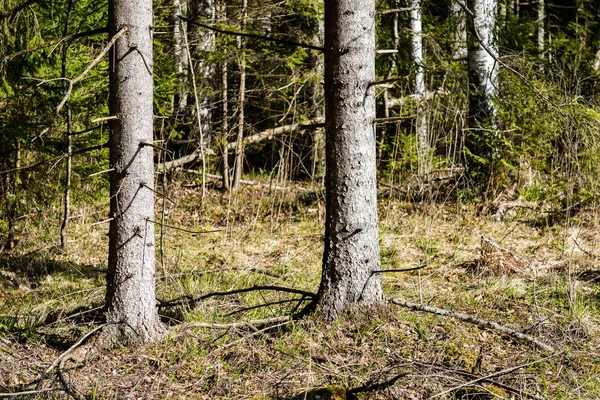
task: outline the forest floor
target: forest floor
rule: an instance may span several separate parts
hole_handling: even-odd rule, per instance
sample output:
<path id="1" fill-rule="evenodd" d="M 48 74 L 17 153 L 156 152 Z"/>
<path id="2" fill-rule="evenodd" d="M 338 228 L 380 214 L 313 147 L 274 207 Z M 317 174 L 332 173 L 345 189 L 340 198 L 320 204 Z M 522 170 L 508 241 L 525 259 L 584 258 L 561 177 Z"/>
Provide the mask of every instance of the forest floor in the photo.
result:
<path id="1" fill-rule="evenodd" d="M 380 221 L 382 269 L 393 270 L 422 267 L 416 270 L 383 273 L 385 296 L 462 313 L 517 330 L 553 348 L 544 350 L 530 342 L 456 318 L 411 309 L 390 303 L 357 312 L 328 326 L 312 315 L 293 322 L 284 318 L 307 301 L 318 290 L 322 252 L 324 206 L 322 193 L 297 185 L 271 191 L 268 184 L 247 185 L 234 197 L 212 189 L 202 201 L 199 187 L 183 182 L 171 184 L 168 201 L 157 200 L 157 256 L 157 294 L 160 312 L 170 334 L 154 345 L 108 351 L 95 347 L 93 329 L 101 325 L 107 257 L 107 224 L 94 224 L 106 218 L 108 204 L 78 205 L 71 221 L 68 253 L 57 249 L 59 211 L 25 217 L 18 223 L 22 233 L 18 247 L 0 258 L 0 397 L 10 397 L 9 393 L 35 391 L 17 398 L 173 399 L 600 399 L 600 214 L 595 210 L 580 210 L 575 216 L 552 215 L 541 204 L 512 204 L 504 217 L 478 212 L 474 205 L 455 203 L 423 203 L 394 200 L 382 192 L 380 199 Z M 262 285 L 262 290 L 205 296 L 210 293 L 235 291 Z M 85 342 L 62 357 L 69 348 L 91 331 Z"/>

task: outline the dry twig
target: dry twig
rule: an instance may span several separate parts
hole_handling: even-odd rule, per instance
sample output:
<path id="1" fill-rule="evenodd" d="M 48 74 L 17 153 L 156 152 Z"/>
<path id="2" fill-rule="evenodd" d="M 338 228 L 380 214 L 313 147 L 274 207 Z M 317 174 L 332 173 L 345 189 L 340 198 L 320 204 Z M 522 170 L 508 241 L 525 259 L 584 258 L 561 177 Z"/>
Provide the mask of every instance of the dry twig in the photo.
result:
<path id="1" fill-rule="evenodd" d="M 553 347 L 530 336 L 517 331 L 511 328 L 504 326 L 492 321 L 482 319 L 475 316 L 464 313 L 432 307 L 426 305 L 409 302 L 398 298 L 394 298 L 389 301 L 394 304 L 409 308 L 416 311 L 422 311 L 453 318 L 466 322 L 472 323 L 478 326 L 494 330 L 534 345 L 546 351 L 552 352 L 556 351 Z"/>

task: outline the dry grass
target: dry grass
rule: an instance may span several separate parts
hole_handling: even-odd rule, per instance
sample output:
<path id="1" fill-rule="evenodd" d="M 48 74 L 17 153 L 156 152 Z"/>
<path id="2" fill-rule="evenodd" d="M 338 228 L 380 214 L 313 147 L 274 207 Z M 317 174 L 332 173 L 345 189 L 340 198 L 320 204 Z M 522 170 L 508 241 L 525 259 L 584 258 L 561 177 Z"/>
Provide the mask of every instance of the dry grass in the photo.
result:
<path id="1" fill-rule="evenodd" d="M 327 327 L 314 317 L 268 325 L 237 325 L 225 329 L 222 324 L 287 315 L 302 301 L 300 295 L 271 290 L 212 297 L 204 301 L 160 309 L 171 335 L 157 344 L 108 352 L 95 347 L 93 338 L 63 364 L 63 376 L 73 395 L 95 399 L 182 398 L 221 399 L 334 399 L 345 398 L 409 399 L 574 398 L 600 398 L 599 290 L 595 266 L 600 253 L 598 229 L 592 214 L 563 225 L 544 226 L 542 215 L 517 215 L 514 220 L 497 222 L 465 205 L 416 205 L 383 198 L 380 203 L 382 265 L 386 270 L 423 266 L 419 271 L 386 274 L 384 281 L 386 295 L 476 315 L 527 333 L 560 349 L 549 357 L 528 345 L 463 322 L 389 305 L 357 312 Z M 292 190 L 269 193 L 268 186 L 255 185 L 230 198 L 212 189 L 203 203 L 197 189 L 175 184 L 169 194 L 176 204 L 157 202 L 157 221 L 164 207 L 165 224 L 198 231 L 220 228 L 219 232 L 195 235 L 165 226 L 162 238 L 157 228 L 157 293 L 161 301 L 261 285 L 292 287 L 315 293 L 320 277 L 323 206 L 319 193 Z M 103 302 L 108 225 L 90 225 L 103 219 L 100 205 L 81 207 L 71 229 L 72 246 L 66 255 L 56 250 L 57 225 L 52 214 L 23 226 L 24 235 L 15 253 L 1 257 L 0 273 L 0 392 L 54 388 L 58 391 L 41 393 L 34 398 L 62 398 L 68 396 L 54 374 L 39 381 L 40 374 L 83 334 L 102 322 L 98 308 Z M 483 381 L 467 382 L 518 366 L 523 367 Z M 188 322 L 205 322 L 202 328 L 182 328 Z M 495 245 L 482 244 L 482 235 Z"/>

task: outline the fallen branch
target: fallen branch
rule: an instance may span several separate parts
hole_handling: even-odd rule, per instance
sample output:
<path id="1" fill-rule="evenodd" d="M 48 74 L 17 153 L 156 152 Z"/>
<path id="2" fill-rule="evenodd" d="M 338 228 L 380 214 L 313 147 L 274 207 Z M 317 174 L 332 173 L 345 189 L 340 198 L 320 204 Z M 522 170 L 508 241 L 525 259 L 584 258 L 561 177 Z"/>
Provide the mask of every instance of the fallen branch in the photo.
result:
<path id="1" fill-rule="evenodd" d="M 215 323 L 211 323 L 195 322 L 187 323 L 178 328 L 182 330 L 194 328 L 225 329 L 239 328 L 244 327 L 253 327 L 277 323 L 287 322 L 291 321 L 291 316 L 280 316 L 271 318 L 256 320 L 243 321 L 232 323 L 225 324 Z"/>
<path id="2" fill-rule="evenodd" d="M 224 292 L 212 292 L 195 298 L 191 296 L 184 296 L 168 301 L 162 301 L 157 299 L 159 308 L 170 307 L 188 304 L 193 307 L 198 302 L 214 297 L 231 295 L 245 293 L 253 291 L 260 291 L 262 290 L 283 292 L 297 294 L 311 298 L 315 298 L 317 294 L 299 289 L 278 286 L 266 285 L 264 286 L 256 286 Z"/>
<path id="3" fill-rule="evenodd" d="M 550 358 L 554 357 L 561 353 L 557 353 L 531 362 L 506 369 L 481 377 L 477 378 L 465 383 L 439 393 L 429 398 L 429 399 L 433 399 L 455 391 L 461 388 L 473 385 L 477 383 L 482 382 L 500 376 L 505 375 L 523 368 L 545 361 Z"/>
<path id="4" fill-rule="evenodd" d="M 479 379 L 481 378 L 480 382 L 488 383 L 506 391 L 511 392 L 519 396 L 519 398 L 525 397 L 530 398 L 536 400 L 541 400 L 541 397 L 524 391 L 518 388 L 513 387 L 497 381 L 493 379 L 488 376 L 479 376 L 475 374 L 471 373 L 467 371 L 456 369 L 444 365 L 433 363 L 427 363 L 414 360 L 410 362 L 428 368 L 435 368 L 454 373 L 456 374 L 472 380 Z"/>
<path id="5" fill-rule="evenodd" d="M 529 335 L 521 333 L 511 328 L 504 326 L 492 321 L 482 319 L 475 316 L 450 310 L 442 309 L 420 304 L 409 302 L 398 298 L 394 298 L 389 301 L 394 304 L 409 308 L 413 310 L 427 312 L 443 316 L 447 316 L 453 318 L 466 322 L 472 323 L 478 326 L 498 331 L 502 333 L 534 345 L 546 351 L 553 352 L 555 351 L 553 347 L 538 340 Z"/>
<path id="6" fill-rule="evenodd" d="M 97 332 L 106 326 L 108 324 L 103 324 L 88 332 L 84 335 L 68 349 L 59 356 L 45 371 L 44 375 L 46 375 L 61 364 L 66 358 L 73 351 L 86 341 L 89 338 Z"/>
<path id="7" fill-rule="evenodd" d="M 33 395 L 50 392 L 53 391 L 59 391 L 63 389 L 52 388 L 48 388 L 46 389 L 32 390 L 19 392 L 7 393 L 0 393 L 0 398 L 6 398 L 4 397 L 10 398 L 18 396 L 26 396 Z"/>
<path id="8" fill-rule="evenodd" d="M 318 128 L 323 126 L 324 120 L 322 119 L 317 119 L 307 123 L 299 123 L 281 126 L 276 128 L 265 130 L 254 135 L 248 136 L 243 139 L 243 146 L 247 145 L 265 140 L 272 139 L 278 136 L 294 132 Z M 163 173 L 190 163 L 195 161 L 201 157 L 200 147 L 192 153 L 175 160 L 157 164 L 156 167 L 156 172 Z M 237 142 L 231 142 L 226 145 L 227 150 L 233 150 L 237 148 Z"/>
<path id="9" fill-rule="evenodd" d="M 307 124 L 301 124 L 299 123 L 281 126 L 276 128 L 266 130 L 250 136 L 245 137 L 243 140 L 243 145 L 245 146 L 253 143 L 257 143 L 266 140 L 272 139 L 278 136 L 319 126 L 325 121 L 320 119 L 312 121 Z M 237 142 L 231 142 L 226 145 L 228 150 L 234 150 L 237 146 Z"/>
<path id="10" fill-rule="evenodd" d="M 162 280 L 166 280 L 170 278 L 182 276 L 186 277 L 191 276 L 200 276 L 213 273 L 220 273 L 222 272 L 233 271 L 252 272 L 269 276 L 280 279 L 284 279 L 284 276 L 267 270 L 255 267 L 237 267 L 233 267 L 217 268 L 215 269 L 199 271 L 192 271 L 185 273 L 175 274 L 171 274 L 163 276 L 158 279 Z"/>

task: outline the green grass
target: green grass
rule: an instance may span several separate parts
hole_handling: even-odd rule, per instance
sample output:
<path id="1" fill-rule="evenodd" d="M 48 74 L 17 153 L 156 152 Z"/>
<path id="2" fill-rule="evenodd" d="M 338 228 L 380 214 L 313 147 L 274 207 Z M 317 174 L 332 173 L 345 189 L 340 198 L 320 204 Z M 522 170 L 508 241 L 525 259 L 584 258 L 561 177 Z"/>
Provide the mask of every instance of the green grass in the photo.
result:
<path id="1" fill-rule="evenodd" d="M 600 398 L 600 284 L 576 280 L 580 271 L 594 268 L 598 242 L 596 216 L 580 215 L 578 244 L 589 252 L 566 250 L 570 230 L 565 226 L 536 228 L 536 215 L 523 215 L 517 221 L 499 222 L 478 214 L 468 205 L 444 205 L 420 207 L 386 198 L 380 203 L 382 266 L 390 270 L 425 265 L 421 271 L 384 274 L 385 295 L 472 314 L 530 334 L 558 349 L 559 353 L 541 362 L 545 354 L 529 345 L 464 322 L 386 304 L 369 310 L 357 310 L 327 327 L 315 315 L 262 331 L 266 326 L 185 328 L 186 323 L 226 324 L 288 315 L 301 297 L 277 291 L 255 291 L 211 298 L 192 307 L 186 305 L 161 309 L 171 334 L 157 344 L 108 352 L 94 348 L 93 339 L 84 348 L 94 350 L 65 364 L 68 380 L 78 393 L 95 399 L 113 399 L 128 396 L 162 398 L 250 399 L 339 397 L 348 389 L 378 385 L 401 375 L 393 384 L 357 396 L 361 398 L 428 398 L 469 381 L 468 375 L 480 363 L 482 376 L 539 360 L 533 364 L 495 378 L 497 384 L 518 388 L 547 399 Z M 197 191 L 178 187 L 169 195 L 178 205 L 167 204 L 167 224 L 194 230 L 223 229 L 219 232 L 193 235 L 166 227 L 160 251 L 160 229 L 157 229 L 157 298 L 165 300 L 261 285 L 285 286 L 316 292 L 319 284 L 322 252 L 323 216 L 310 210 L 323 209 L 322 197 L 292 191 L 268 193 L 268 187 L 253 186 L 231 198 L 211 190 L 203 203 Z M 86 214 L 98 216 L 79 220 L 71 225 L 69 253 L 64 254 L 56 250 L 58 216 L 49 214 L 39 221 L 32 221 L 17 250 L 0 258 L 0 392 L 24 390 L 70 345 L 99 322 L 102 315 L 93 309 L 103 304 L 107 250 L 106 225 L 90 226 L 104 215 L 100 205 L 86 204 Z M 466 272 L 459 264 L 479 256 L 480 234 L 499 242 L 531 267 L 532 273 L 517 275 Z M 439 397 L 448 399 L 478 390 L 503 399 L 520 396 L 488 381 Z M 42 385 L 60 388 L 60 384 L 48 377 Z"/>

